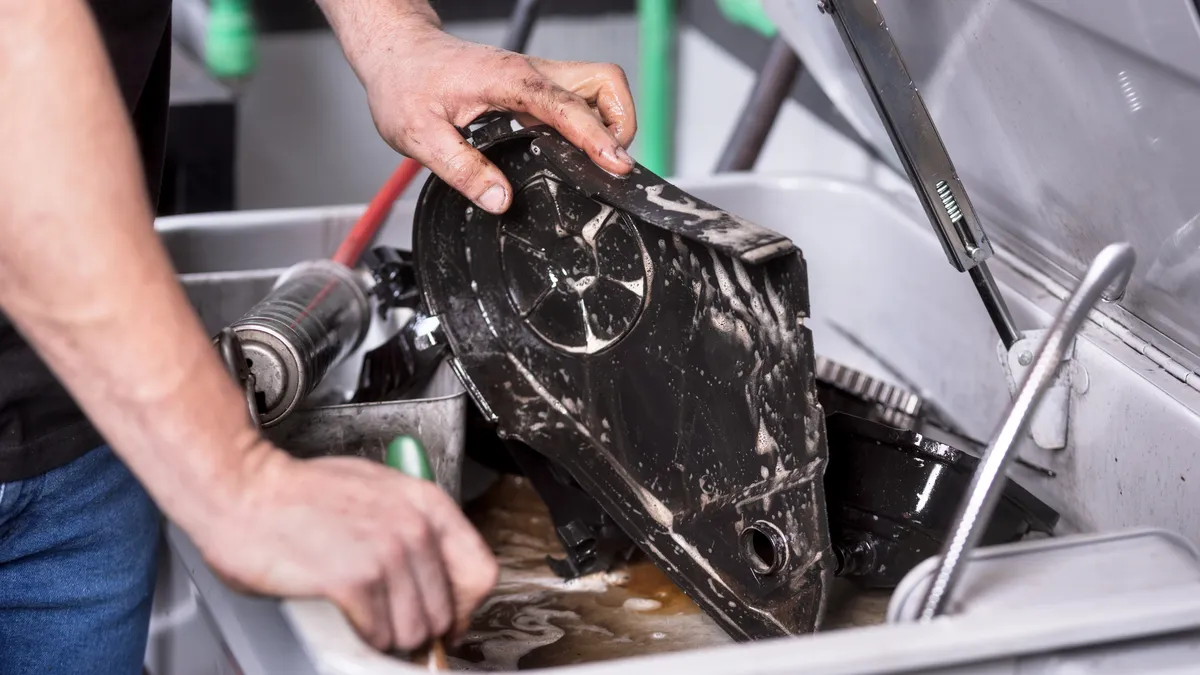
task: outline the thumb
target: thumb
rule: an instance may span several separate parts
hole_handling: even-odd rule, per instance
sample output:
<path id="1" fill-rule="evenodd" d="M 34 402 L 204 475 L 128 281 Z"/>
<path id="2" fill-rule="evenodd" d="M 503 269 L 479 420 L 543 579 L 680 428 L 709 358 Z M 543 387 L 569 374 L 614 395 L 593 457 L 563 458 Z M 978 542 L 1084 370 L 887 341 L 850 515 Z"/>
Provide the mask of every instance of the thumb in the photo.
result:
<path id="1" fill-rule="evenodd" d="M 480 152 L 469 144 L 453 126 L 446 122 L 438 120 L 417 136 L 421 141 L 409 143 L 405 153 L 419 162 L 482 209 L 490 213 L 497 214 L 505 212 L 511 203 L 512 191 L 511 186 L 501 171 Z"/>

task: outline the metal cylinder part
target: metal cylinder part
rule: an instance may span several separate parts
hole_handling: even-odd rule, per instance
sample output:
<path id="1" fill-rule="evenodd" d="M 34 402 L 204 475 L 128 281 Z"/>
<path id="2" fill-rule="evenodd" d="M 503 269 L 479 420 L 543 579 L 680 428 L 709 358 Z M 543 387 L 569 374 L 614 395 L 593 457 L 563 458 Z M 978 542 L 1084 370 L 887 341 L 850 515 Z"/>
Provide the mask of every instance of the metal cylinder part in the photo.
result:
<path id="1" fill-rule="evenodd" d="M 370 324 L 371 311 L 364 280 L 354 271 L 329 259 L 301 263 L 289 269 L 281 276 L 273 290 L 244 316 L 230 326 L 239 342 L 254 380 L 255 393 L 262 426 L 267 427 L 277 423 L 296 409 L 321 381 L 331 368 L 352 352 L 364 337 Z"/>

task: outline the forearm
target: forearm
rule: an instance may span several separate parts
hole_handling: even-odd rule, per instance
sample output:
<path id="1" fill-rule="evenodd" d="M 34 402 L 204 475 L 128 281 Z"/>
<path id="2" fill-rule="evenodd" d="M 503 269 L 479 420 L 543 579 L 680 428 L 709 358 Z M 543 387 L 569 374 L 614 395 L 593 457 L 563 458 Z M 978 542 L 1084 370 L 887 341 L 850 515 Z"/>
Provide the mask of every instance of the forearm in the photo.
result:
<path id="1" fill-rule="evenodd" d="M 386 41 L 398 32 L 410 31 L 414 27 L 440 27 L 440 20 L 427 0 L 316 0 L 338 38 L 350 64 L 362 78 L 365 74 L 359 71 L 365 55 L 375 49 L 379 41 Z"/>
<path id="2" fill-rule="evenodd" d="M 183 523 L 201 524 L 223 496 L 213 491 L 240 471 L 240 463 L 257 441 L 236 388 L 224 371 L 174 275 L 162 245 L 154 232 L 133 137 L 91 15 L 81 0 L 0 0 L 0 90 L 6 93 L 0 113 L 0 306 L 61 380 L 95 424 L 170 516 Z"/>

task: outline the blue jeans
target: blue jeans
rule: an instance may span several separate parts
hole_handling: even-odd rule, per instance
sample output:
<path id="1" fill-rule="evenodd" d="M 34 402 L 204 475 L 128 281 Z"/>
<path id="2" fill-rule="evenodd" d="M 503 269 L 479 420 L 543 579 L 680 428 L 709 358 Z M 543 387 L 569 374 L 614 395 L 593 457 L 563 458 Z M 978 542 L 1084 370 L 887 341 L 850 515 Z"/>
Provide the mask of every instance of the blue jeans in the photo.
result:
<path id="1" fill-rule="evenodd" d="M 160 532 L 158 511 L 140 484 L 108 447 L 102 446 L 69 464 L 31 479 L 0 484 L 0 675 L 35 673 L 68 673 L 72 675 L 134 675 L 142 672 L 156 571 L 156 550 Z"/>

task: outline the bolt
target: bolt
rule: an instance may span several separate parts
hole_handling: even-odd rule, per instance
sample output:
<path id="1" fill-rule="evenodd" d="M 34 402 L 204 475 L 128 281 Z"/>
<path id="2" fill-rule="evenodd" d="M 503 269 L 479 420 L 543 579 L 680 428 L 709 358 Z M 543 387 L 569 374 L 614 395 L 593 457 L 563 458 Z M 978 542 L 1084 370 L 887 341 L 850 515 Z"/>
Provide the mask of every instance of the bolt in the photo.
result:
<path id="1" fill-rule="evenodd" d="M 818 11 L 822 14 L 832 13 L 832 9 L 825 0 L 822 0 L 817 3 L 817 7 Z"/>
<path id="2" fill-rule="evenodd" d="M 854 576 L 866 576 L 876 571 L 876 552 L 872 537 L 868 534 L 866 539 L 859 540 L 849 539 L 834 543 L 833 548 L 836 566 L 835 575 L 839 577 Z"/>
<path id="3" fill-rule="evenodd" d="M 418 351 L 423 351 L 437 346 L 445 342 L 445 338 L 439 316 L 430 316 L 417 319 L 417 323 L 414 327 L 414 337 L 413 341 L 414 345 Z"/>
<path id="4" fill-rule="evenodd" d="M 1021 352 L 1018 356 L 1018 363 L 1022 366 L 1028 366 L 1032 363 L 1033 359 L 1033 355 L 1030 351 L 1026 350 Z"/>

